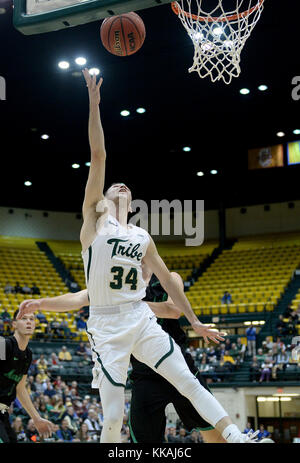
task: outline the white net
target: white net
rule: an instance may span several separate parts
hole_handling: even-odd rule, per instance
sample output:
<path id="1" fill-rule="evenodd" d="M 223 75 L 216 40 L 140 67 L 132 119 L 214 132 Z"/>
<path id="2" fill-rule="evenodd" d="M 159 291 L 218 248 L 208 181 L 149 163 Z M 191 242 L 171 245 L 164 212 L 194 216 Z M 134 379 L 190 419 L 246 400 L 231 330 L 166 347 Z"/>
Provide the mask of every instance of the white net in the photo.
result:
<path id="1" fill-rule="evenodd" d="M 228 0 L 213 0 L 214 6 L 208 12 L 203 9 L 208 4 L 207 0 L 180 0 L 177 2 L 172 2 L 172 10 L 177 13 L 182 23 L 193 42 L 194 46 L 194 54 L 193 65 L 189 70 L 189 72 L 197 71 L 201 78 L 210 77 L 213 82 L 223 79 L 226 84 L 230 83 L 233 77 L 238 77 L 241 71 L 240 64 L 240 58 L 241 52 L 247 40 L 260 17 L 264 6 L 264 0 L 236 0 L 232 1 L 232 7 L 231 11 L 223 9 L 229 5 Z"/>

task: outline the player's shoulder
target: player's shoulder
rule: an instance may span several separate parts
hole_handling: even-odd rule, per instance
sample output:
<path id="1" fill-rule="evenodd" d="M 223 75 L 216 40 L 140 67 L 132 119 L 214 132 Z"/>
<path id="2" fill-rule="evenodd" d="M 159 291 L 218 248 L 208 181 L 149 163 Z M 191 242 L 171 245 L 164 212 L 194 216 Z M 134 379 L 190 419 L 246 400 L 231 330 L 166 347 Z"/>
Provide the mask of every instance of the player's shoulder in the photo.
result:
<path id="1" fill-rule="evenodd" d="M 148 231 L 142 228 L 130 223 L 129 225 L 131 228 L 136 234 L 136 235 L 141 237 L 144 238 L 150 239 L 150 235 L 149 235 Z"/>

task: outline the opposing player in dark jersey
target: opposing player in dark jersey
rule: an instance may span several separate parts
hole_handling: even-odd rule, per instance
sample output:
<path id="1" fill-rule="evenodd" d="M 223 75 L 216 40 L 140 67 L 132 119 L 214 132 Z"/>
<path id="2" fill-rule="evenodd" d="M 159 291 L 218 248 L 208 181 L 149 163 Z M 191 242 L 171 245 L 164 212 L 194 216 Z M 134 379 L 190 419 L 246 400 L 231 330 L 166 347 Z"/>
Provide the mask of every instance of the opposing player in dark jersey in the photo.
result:
<path id="1" fill-rule="evenodd" d="M 25 314 L 18 320 L 16 320 L 18 309 L 14 315 L 13 319 L 14 335 L 7 337 L 0 337 L 0 443 L 12 443 L 17 442 L 16 434 L 10 425 L 8 409 L 13 401 L 17 397 L 23 407 L 34 421 L 34 424 L 41 437 L 47 437 L 51 436 L 54 426 L 51 422 L 40 417 L 32 402 L 26 387 L 26 383 L 27 373 L 32 360 L 32 353 L 28 345 L 29 340 L 33 333 L 35 328 L 35 318 L 33 314 Z"/>
<path id="2" fill-rule="evenodd" d="M 203 438 L 205 442 L 214 443 L 226 443 L 221 434 L 200 416 L 189 400 L 178 392 L 176 388 L 167 381 L 160 375 L 143 363 L 139 362 L 133 355 L 131 359 L 132 370 L 130 374 L 130 380 L 132 384 L 132 393 L 129 424 L 132 442 L 142 443 L 165 442 L 164 438 L 166 426 L 166 418 L 165 409 L 168 404 L 172 403 L 185 428 L 189 431 L 198 428 L 201 432 Z M 191 355 L 187 351 L 187 338 L 178 321 L 180 314 L 176 317 L 176 313 L 174 309 L 174 318 L 158 318 L 157 321 L 161 326 L 175 341 L 180 347 L 191 372 L 197 377 L 202 386 L 210 392 L 205 380 L 199 373 Z M 147 286 L 145 301 L 154 302 L 162 302 L 167 300 L 168 296 L 162 287 L 157 277 L 153 274 Z M 177 274 L 180 282 L 181 277 Z"/>

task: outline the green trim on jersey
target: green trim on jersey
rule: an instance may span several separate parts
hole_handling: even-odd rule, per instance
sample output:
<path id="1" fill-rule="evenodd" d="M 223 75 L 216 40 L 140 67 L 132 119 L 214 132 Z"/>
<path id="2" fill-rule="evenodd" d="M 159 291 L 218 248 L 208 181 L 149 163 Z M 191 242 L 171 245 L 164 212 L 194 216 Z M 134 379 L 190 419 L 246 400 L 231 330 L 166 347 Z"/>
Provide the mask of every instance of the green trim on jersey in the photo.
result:
<path id="1" fill-rule="evenodd" d="M 90 349 L 96 354 L 98 362 L 100 363 L 101 368 L 103 372 L 107 378 L 114 386 L 121 387 L 127 387 L 124 384 L 115 382 L 103 365 L 103 364 L 99 355 L 95 349 L 94 348 Z M 88 333 L 92 340 L 95 347 L 95 343 L 92 334 L 87 330 L 85 331 Z"/>
<path id="2" fill-rule="evenodd" d="M 88 249 L 89 255 L 88 261 L 87 272 L 87 283 L 89 279 L 89 275 L 91 263 L 92 255 L 92 246 L 90 245 Z"/>
<path id="3" fill-rule="evenodd" d="M 170 350 L 156 363 L 155 368 L 157 369 L 160 364 L 169 356 L 173 353 L 174 349 L 174 345 L 173 340 L 171 337 L 172 336 L 169 336 L 170 344 Z"/>
<path id="4" fill-rule="evenodd" d="M 135 436 L 132 428 L 131 421 L 130 409 L 129 408 L 128 418 L 128 422 L 130 433 L 131 436 L 134 443 L 138 443 L 138 442 Z"/>

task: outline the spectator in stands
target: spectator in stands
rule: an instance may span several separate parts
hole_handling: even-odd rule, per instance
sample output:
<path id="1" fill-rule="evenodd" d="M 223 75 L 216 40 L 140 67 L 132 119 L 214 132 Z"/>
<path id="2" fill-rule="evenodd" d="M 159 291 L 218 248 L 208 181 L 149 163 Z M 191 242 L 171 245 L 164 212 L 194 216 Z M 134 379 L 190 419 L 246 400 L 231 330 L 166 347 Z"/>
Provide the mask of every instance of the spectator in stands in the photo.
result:
<path id="1" fill-rule="evenodd" d="M 20 282 L 16 282 L 15 289 L 15 293 L 22 293 L 22 288 L 19 283 Z"/>
<path id="2" fill-rule="evenodd" d="M 210 370 L 210 366 L 207 362 L 207 360 L 206 353 L 204 353 L 201 360 L 199 367 L 198 367 L 200 372 L 202 373 L 204 372 L 208 372 Z"/>
<path id="3" fill-rule="evenodd" d="M 257 357 L 256 355 L 258 362 L 263 363 L 265 360 L 266 356 L 267 355 L 263 354 L 263 352 L 262 348 L 259 348 L 257 352 Z"/>
<path id="4" fill-rule="evenodd" d="M 284 316 L 281 314 L 280 316 L 279 314 L 279 319 L 277 323 L 276 324 L 276 335 L 279 336 L 286 335 L 287 333 L 287 326 L 284 320 Z"/>
<path id="5" fill-rule="evenodd" d="M 56 353 L 54 352 L 52 352 L 50 357 L 49 366 L 49 371 L 56 371 L 60 369 L 60 362 L 58 358 Z"/>
<path id="6" fill-rule="evenodd" d="M 173 425 L 167 425 L 167 428 L 166 439 L 168 443 L 174 443 L 178 442 L 176 434 L 176 427 Z"/>
<path id="7" fill-rule="evenodd" d="M 291 304 L 288 304 L 288 305 L 283 313 L 283 318 L 289 318 L 292 313 L 294 313 L 293 308 L 292 310 Z"/>
<path id="8" fill-rule="evenodd" d="M 210 346 L 207 350 L 207 359 L 208 363 L 215 363 L 217 358 L 216 353 L 215 347 L 214 346 Z"/>
<path id="9" fill-rule="evenodd" d="M 246 345 L 242 343 L 240 336 L 238 339 L 237 337 L 237 347 L 241 361 L 244 361 L 244 358 L 246 350 Z"/>
<path id="10" fill-rule="evenodd" d="M 62 418 L 68 421 L 68 427 L 71 431 L 74 437 L 80 427 L 80 420 L 79 416 L 75 412 L 71 402 L 66 403 L 66 410 Z"/>
<path id="11" fill-rule="evenodd" d="M 261 363 L 258 361 L 257 356 L 254 356 L 250 367 L 250 381 L 254 382 L 258 381 L 261 375 L 261 368 L 260 370 Z"/>
<path id="12" fill-rule="evenodd" d="M 101 432 L 101 427 L 100 425 L 98 416 L 94 408 L 90 408 L 88 412 L 88 416 L 85 420 L 84 423 L 88 425 L 89 434 L 92 438 L 94 440 L 98 440 Z"/>
<path id="13" fill-rule="evenodd" d="M 46 317 L 44 313 L 45 312 L 43 312 L 40 310 L 39 309 L 37 315 L 36 313 L 36 318 L 38 319 L 40 323 L 44 323 L 48 324 L 48 322 Z"/>
<path id="14" fill-rule="evenodd" d="M 297 324 L 291 315 L 288 320 L 287 327 L 287 334 L 289 335 L 296 336 L 298 333 L 297 327 L 296 326 Z"/>
<path id="15" fill-rule="evenodd" d="M 273 340 L 272 342 L 272 337 L 270 336 L 269 335 L 266 339 L 266 346 L 268 350 L 272 349 L 274 344 Z"/>
<path id="16" fill-rule="evenodd" d="M 248 421 L 246 427 L 243 432 L 245 434 L 247 434 L 252 428 L 250 421 L 249 423 Z"/>
<path id="17" fill-rule="evenodd" d="M 50 324 L 51 329 L 51 333 L 53 337 L 61 337 L 60 326 L 60 322 L 58 321 L 56 316 L 54 316 L 54 317 Z"/>
<path id="18" fill-rule="evenodd" d="M 7 283 L 4 288 L 4 293 L 7 294 L 11 294 L 15 293 L 15 287 L 14 287 L 8 283 Z"/>
<path id="19" fill-rule="evenodd" d="M 265 362 L 262 363 L 261 368 L 261 376 L 259 380 L 260 383 L 266 380 L 266 382 L 269 382 L 270 380 L 271 375 L 273 366 L 273 363 L 272 358 L 268 357 L 267 357 L 265 361 Z"/>
<path id="20" fill-rule="evenodd" d="M 256 330 L 255 326 L 251 323 L 250 327 L 246 330 L 248 354 L 253 357 L 254 356 L 256 355 Z"/>
<path id="21" fill-rule="evenodd" d="M 29 419 L 25 433 L 26 435 L 27 440 L 30 442 L 35 442 L 39 441 L 39 436 L 38 432 L 35 427 L 34 423 L 32 419 Z"/>
<path id="22" fill-rule="evenodd" d="M 42 368 L 46 373 L 48 367 L 48 363 L 46 359 L 44 354 L 41 354 L 39 359 L 36 362 L 37 368 L 39 372 Z"/>
<path id="23" fill-rule="evenodd" d="M 4 307 L 4 309 L 0 316 L 4 323 L 5 322 L 10 322 L 11 320 L 11 316 L 9 312 L 8 312 L 6 307 Z"/>
<path id="24" fill-rule="evenodd" d="M 35 380 L 34 381 L 34 376 L 30 375 L 31 376 L 27 376 L 26 383 L 26 389 L 32 400 L 33 400 L 33 396 L 36 391 Z"/>
<path id="25" fill-rule="evenodd" d="M 70 352 L 68 351 L 66 346 L 62 346 L 62 348 L 58 355 L 59 360 L 64 361 L 72 361 L 72 356 Z"/>
<path id="26" fill-rule="evenodd" d="M 31 294 L 31 288 L 25 283 L 23 287 L 22 288 L 22 294 Z"/>
<path id="27" fill-rule="evenodd" d="M 83 316 L 82 316 L 77 320 L 76 325 L 77 331 L 81 332 L 86 330 L 86 323 Z"/>
<path id="28" fill-rule="evenodd" d="M 186 443 L 203 443 L 203 439 L 201 437 L 200 433 L 196 430 L 192 430 L 192 431 L 186 438 Z"/>
<path id="29" fill-rule="evenodd" d="M 75 436 L 76 439 L 80 442 L 92 442 L 92 438 L 89 434 L 89 432 L 88 427 L 86 423 L 82 423 L 79 430 L 77 432 Z"/>
<path id="30" fill-rule="evenodd" d="M 233 358 L 229 353 L 229 351 L 225 351 L 225 353 L 223 357 L 222 357 L 220 362 L 220 366 L 222 366 L 226 367 L 229 371 L 233 371 L 236 364 L 236 362 Z"/>
<path id="31" fill-rule="evenodd" d="M 54 405 L 52 409 L 51 408 L 51 413 L 56 417 L 56 421 L 59 422 L 61 420 L 63 415 L 66 410 L 66 408 L 65 406 L 62 398 L 56 395 L 51 398 L 51 403 L 54 403 Z"/>
<path id="32" fill-rule="evenodd" d="M 44 369 L 40 369 L 39 373 L 36 375 L 36 379 L 40 378 L 39 379 L 42 385 L 47 382 L 48 379 L 49 381 L 49 378 L 47 374 Z M 44 392 L 44 387 L 43 390 Z"/>
<path id="33" fill-rule="evenodd" d="M 226 350 L 229 351 L 230 351 L 231 347 L 231 343 L 232 344 L 229 337 L 227 337 L 225 341 L 224 355 Z"/>
<path id="34" fill-rule="evenodd" d="M 56 392 L 52 385 L 50 380 L 49 379 L 46 383 L 47 386 L 45 390 L 44 391 L 44 396 L 48 396 L 50 398 L 56 395 Z"/>
<path id="35" fill-rule="evenodd" d="M 259 432 L 257 436 L 258 439 L 261 440 L 263 438 L 271 437 L 271 435 L 265 428 L 263 424 L 262 423 L 259 427 Z"/>
<path id="36" fill-rule="evenodd" d="M 69 327 L 68 322 L 65 318 L 64 320 L 62 320 L 59 326 L 60 331 L 63 335 L 64 338 L 70 339 L 71 337 L 71 329 Z"/>
<path id="37" fill-rule="evenodd" d="M 41 402 L 38 409 L 39 411 L 40 416 L 45 419 L 49 420 L 49 415 L 46 405 L 45 401 Z"/>
<path id="38" fill-rule="evenodd" d="M 44 390 L 42 382 L 39 375 L 38 374 L 35 378 L 35 385 L 34 383 L 36 390 L 35 392 L 38 394 L 43 394 Z"/>
<path id="39" fill-rule="evenodd" d="M 181 427 L 179 430 L 179 431 L 178 435 L 177 440 L 176 442 L 181 443 L 186 443 L 187 441 L 187 437 L 185 428 Z"/>
<path id="40" fill-rule="evenodd" d="M 60 426 L 58 432 L 57 430 L 56 434 L 58 438 L 58 442 L 72 442 L 73 440 L 73 435 L 71 431 L 68 427 L 68 421 L 65 419 L 63 419 Z"/>
<path id="41" fill-rule="evenodd" d="M 279 336 L 278 338 L 277 336 L 276 342 L 277 348 L 278 346 L 278 350 L 279 352 L 282 348 L 286 349 L 286 347 L 284 343 Z"/>
<path id="42" fill-rule="evenodd" d="M 40 290 L 36 285 L 34 282 L 33 285 L 31 289 L 32 294 L 35 295 L 40 295 Z"/>
<path id="43" fill-rule="evenodd" d="M 80 343 L 75 352 L 75 354 L 83 357 L 83 356 L 87 354 L 85 346 L 83 342 L 80 342 Z"/>
<path id="44" fill-rule="evenodd" d="M 221 299 L 221 303 L 224 304 L 231 304 L 232 302 L 232 298 L 231 294 L 227 291 L 225 291 L 223 297 Z"/>
<path id="45" fill-rule="evenodd" d="M 15 431 L 18 443 L 19 442 L 23 442 L 26 440 L 26 436 L 22 419 L 21 417 L 17 416 L 14 420 L 11 427 Z"/>
<path id="46" fill-rule="evenodd" d="M 240 353 L 237 347 L 236 343 L 232 343 L 231 349 L 229 351 L 229 355 L 232 357 L 236 364 L 239 364 L 241 362 L 241 358 Z"/>
<path id="47" fill-rule="evenodd" d="M 273 364 L 272 373 L 272 377 L 275 381 L 277 378 L 277 370 L 279 370 L 284 371 L 289 361 L 289 357 L 285 349 L 282 348 L 279 353 L 275 356 L 273 356 L 274 366 Z"/>

